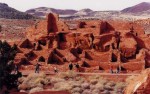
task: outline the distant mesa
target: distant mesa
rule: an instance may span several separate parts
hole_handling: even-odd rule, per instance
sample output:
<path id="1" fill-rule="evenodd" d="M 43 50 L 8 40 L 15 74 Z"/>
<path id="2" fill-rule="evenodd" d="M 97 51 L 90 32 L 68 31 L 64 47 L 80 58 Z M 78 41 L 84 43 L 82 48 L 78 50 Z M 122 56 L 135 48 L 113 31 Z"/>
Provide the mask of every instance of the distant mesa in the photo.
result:
<path id="1" fill-rule="evenodd" d="M 32 14 L 32 15 L 40 17 L 46 17 L 46 14 L 49 13 L 55 13 L 61 15 L 72 15 L 76 13 L 77 11 L 76 10 L 68 9 L 63 9 L 65 10 L 61 9 L 57 9 L 45 7 L 38 7 L 40 8 L 30 9 L 25 12 L 31 14 Z"/>
<path id="2" fill-rule="evenodd" d="M 137 13 L 146 11 L 150 10 L 150 3 L 146 2 L 143 2 L 134 6 L 123 9 L 121 12 L 126 13 Z"/>
<path id="3" fill-rule="evenodd" d="M 37 17 L 44 18 L 45 18 L 48 13 L 52 13 L 59 14 L 59 17 L 65 19 L 101 19 L 105 20 L 116 19 L 131 20 L 143 19 L 150 18 L 150 3 L 146 2 L 142 2 L 142 3 L 129 7 L 119 11 L 119 10 L 114 11 L 108 10 L 110 11 L 98 11 L 100 10 L 95 11 L 88 8 L 83 9 L 79 10 L 69 9 L 58 9 L 46 7 L 41 7 L 30 9 L 25 12 L 21 12 L 15 9 L 10 7 L 6 4 L 4 3 L 0 3 L 0 18 L 17 19 L 32 19 Z"/>
<path id="4" fill-rule="evenodd" d="M 92 12 L 94 10 L 92 10 L 88 8 L 86 9 L 79 10 L 79 12 Z"/>
<path id="5" fill-rule="evenodd" d="M 87 15 L 92 12 L 93 12 L 93 10 L 86 8 L 88 9 L 84 9 L 80 10 L 76 13 L 74 14 L 77 15 L 82 16 L 83 15 Z"/>
<path id="6" fill-rule="evenodd" d="M 8 7 L 8 5 L 4 3 L 0 3 L 0 7 Z"/>
<path id="7" fill-rule="evenodd" d="M 21 12 L 15 9 L 10 7 L 6 4 L 4 3 L 0 3 L 0 18 L 14 19 L 30 19 L 37 18 L 27 13 Z"/>
<path id="8" fill-rule="evenodd" d="M 27 10 L 26 13 L 32 14 L 32 15 L 40 17 L 44 17 L 45 18 L 47 13 L 55 13 L 60 15 L 60 17 L 73 18 L 79 18 L 79 19 L 83 17 L 90 18 L 94 18 L 105 19 L 103 18 L 107 19 L 120 18 L 122 19 L 123 16 L 127 14 L 131 14 L 128 16 L 130 20 L 131 19 L 134 18 L 133 16 L 137 15 L 140 19 L 140 15 L 141 16 L 145 15 L 147 17 L 150 13 L 150 3 L 146 2 L 141 2 L 143 3 L 137 4 L 137 5 L 126 8 L 120 11 L 98 11 L 100 10 L 94 11 L 88 8 L 83 9 L 79 10 L 65 9 L 67 10 L 61 9 L 57 9 L 45 7 L 41 7 Z M 125 16 L 126 19 L 127 16 Z M 135 19 L 136 18 L 137 18 L 136 16 Z"/>

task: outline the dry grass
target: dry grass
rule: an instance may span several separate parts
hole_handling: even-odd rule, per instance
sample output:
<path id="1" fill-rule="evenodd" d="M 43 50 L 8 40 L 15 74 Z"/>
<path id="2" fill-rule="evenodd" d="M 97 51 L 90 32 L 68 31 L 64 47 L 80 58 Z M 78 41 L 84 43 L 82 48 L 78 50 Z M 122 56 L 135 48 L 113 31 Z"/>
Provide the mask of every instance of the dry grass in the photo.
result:
<path id="1" fill-rule="evenodd" d="M 30 91 L 30 90 L 34 91 L 38 91 L 35 89 L 41 88 L 38 90 L 42 90 L 44 85 L 46 85 L 50 83 L 50 78 L 46 78 L 46 75 L 44 73 L 36 74 L 34 73 L 29 75 L 25 78 L 23 77 L 19 79 L 20 86 L 19 84 L 18 89 L 21 90 L 25 90 Z"/>
<path id="2" fill-rule="evenodd" d="M 22 78 L 19 80 L 21 84 L 19 85 L 19 89 L 22 90 L 28 90 L 30 92 L 34 92 L 39 91 L 36 89 L 42 90 L 44 85 L 50 84 L 53 85 L 52 89 L 50 90 L 59 91 L 68 91 L 72 94 L 123 94 L 123 91 L 126 85 L 125 83 L 121 82 L 115 82 L 107 80 L 102 77 L 95 75 L 97 76 L 89 76 L 89 77 L 85 79 L 84 77 L 80 76 L 78 76 L 75 72 L 71 71 L 69 71 L 65 73 L 61 73 L 56 76 L 52 77 L 47 77 L 43 74 L 34 74 L 30 75 L 26 78 Z"/>
<path id="3" fill-rule="evenodd" d="M 67 79 L 68 78 L 69 79 L 70 78 L 74 79 L 73 78 L 77 77 L 77 76 L 76 72 L 72 71 L 66 71 L 68 72 L 60 73 L 59 76 L 61 78 Z"/>

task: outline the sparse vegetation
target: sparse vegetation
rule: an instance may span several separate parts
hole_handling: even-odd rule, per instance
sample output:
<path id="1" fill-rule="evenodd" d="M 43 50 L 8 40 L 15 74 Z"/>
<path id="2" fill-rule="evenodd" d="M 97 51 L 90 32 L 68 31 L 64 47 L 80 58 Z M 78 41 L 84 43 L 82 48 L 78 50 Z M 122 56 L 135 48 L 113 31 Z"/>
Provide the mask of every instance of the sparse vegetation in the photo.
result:
<path id="1" fill-rule="evenodd" d="M 124 82 L 115 82 L 107 80 L 105 78 L 95 75 L 97 76 L 90 76 L 87 78 L 81 77 L 83 76 L 78 76 L 75 72 L 71 71 L 69 71 L 65 73 L 61 73 L 54 77 L 47 77 L 43 74 L 31 74 L 26 78 L 20 78 L 19 80 L 21 84 L 20 83 L 19 88 L 22 92 L 24 90 L 29 91 L 30 94 L 32 92 L 43 91 L 44 87 L 44 85 L 49 84 L 53 86 L 50 90 L 59 91 L 67 91 L 71 93 L 72 94 L 123 94 L 123 91 L 126 85 Z"/>
<path id="2" fill-rule="evenodd" d="M 25 78 L 23 77 L 18 80 L 20 84 L 18 87 L 18 89 L 22 91 L 22 90 L 26 90 L 30 92 L 29 93 L 37 92 L 38 91 L 42 91 L 45 84 L 46 85 L 50 83 L 50 78 L 46 77 L 47 76 L 43 73 L 38 74 L 34 73 L 29 75 L 27 75 L 29 76 Z"/>

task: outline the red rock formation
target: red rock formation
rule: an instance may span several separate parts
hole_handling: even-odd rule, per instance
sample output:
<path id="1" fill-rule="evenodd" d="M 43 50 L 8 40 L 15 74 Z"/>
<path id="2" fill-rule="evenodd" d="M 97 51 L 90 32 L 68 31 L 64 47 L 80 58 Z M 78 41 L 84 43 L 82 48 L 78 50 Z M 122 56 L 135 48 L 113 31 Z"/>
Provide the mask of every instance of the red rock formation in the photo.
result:
<path id="1" fill-rule="evenodd" d="M 47 15 L 47 29 L 48 33 L 47 31 L 48 35 L 50 33 L 54 33 L 58 32 L 57 21 L 58 23 L 58 16 L 55 15 L 50 13 L 50 14 Z"/>
<path id="2" fill-rule="evenodd" d="M 125 94 L 149 94 L 150 88 L 150 69 L 147 69 L 143 71 L 140 75 L 133 78 L 135 80 L 130 80 L 132 81 L 128 82 L 129 84 L 126 89 L 125 92 Z"/>
<path id="3" fill-rule="evenodd" d="M 33 44 L 31 43 L 29 39 L 25 39 L 22 43 L 18 44 L 20 45 L 20 48 L 32 48 L 33 46 Z"/>
<path id="4" fill-rule="evenodd" d="M 41 38 L 41 37 L 45 37 L 46 36 L 50 33 L 55 33 L 59 31 L 68 31 L 68 26 L 63 22 L 59 20 L 58 15 L 50 13 L 47 15 L 47 19 L 45 20 L 43 20 L 37 23 L 33 26 L 27 29 L 27 38 L 33 41 L 33 40 L 37 40 Z"/>
<path id="5" fill-rule="evenodd" d="M 76 63 L 77 61 L 78 63 L 83 66 L 81 68 L 89 66 L 84 70 L 87 71 L 98 66 L 105 70 L 109 70 L 109 64 L 111 64 L 114 68 L 115 70 L 118 66 L 122 65 L 120 66 L 126 70 L 133 71 L 138 70 L 142 70 L 146 67 L 150 66 L 149 60 L 149 56 L 148 51 L 145 52 L 145 56 L 143 56 L 144 52 L 140 49 L 146 49 L 146 50 L 150 48 L 149 45 L 148 37 L 144 35 L 144 32 L 143 27 L 135 22 L 116 21 L 110 20 L 112 21 L 89 20 L 79 21 L 73 21 L 70 23 L 76 23 L 77 27 L 73 29 L 69 29 L 69 21 L 61 21 L 56 14 L 53 14 L 49 13 L 46 20 L 42 20 L 37 23 L 33 26 L 27 29 L 27 39 L 20 44 L 19 48 L 22 52 L 16 56 L 15 60 L 17 64 L 22 62 L 25 61 L 29 62 L 34 65 L 37 61 L 41 61 L 40 57 L 42 57 L 43 65 L 43 70 L 47 65 L 48 64 L 56 64 L 61 65 L 66 68 L 63 68 L 60 70 L 65 71 L 68 66 L 68 63 L 71 62 Z M 33 57 L 28 58 L 29 55 L 34 55 Z M 34 69 L 32 65 L 30 69 Z"/>
<path id="6" fill-rule="evenodd" d="M 137 49 L 137 43 L 135 39 L 131 37 L 131 38 L 124 37 L 126 38 L 122 38 L 120 43 L 120 47 L 119 47 L 121 51 L 121 53 L 124 57 L 128 58 L 134 56 L 135 56 Z M 131 43 L 128 43 L 129 42 Z"/>

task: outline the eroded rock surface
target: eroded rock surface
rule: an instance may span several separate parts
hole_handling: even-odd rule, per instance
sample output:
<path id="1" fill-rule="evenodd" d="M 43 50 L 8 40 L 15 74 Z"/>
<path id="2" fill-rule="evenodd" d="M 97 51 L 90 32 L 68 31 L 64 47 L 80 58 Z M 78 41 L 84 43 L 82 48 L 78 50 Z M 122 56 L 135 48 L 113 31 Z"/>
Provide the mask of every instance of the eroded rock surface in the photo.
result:
<path id="1" fill-rule="evenodd" d="M 135 22 L 117 21 L 112 20 L 108 21 L 94 20 L 72 21 L 64 21 L 60 20 L 58 15 L 50 13 L 47 16 L 47 18 L 38 22 L 34 25 L 28 28 L 26 32 L 26 39 L 19 42 L 18 46 L 19 46 L 20 53 L 18 53 L 15 59 L 15 63 L 20 65 L 22 69 L 34 69 L 34 65 L 39 61 L 42 66 L 42 70 L 52 70 L 52 66 L 58 66 L 58 70 L 64 71 L 68 69 L 68 65 L 70 62 L 74 63 L 78 62 L 82 69 L 83 70 L 92 72 L 95 67 L 99 71 L 98 67 L 103 70 L 108 70 L 112 65 L 114 70 L 121 65 L 121 69 L 125 71 L 137 71 L 142 70 L 150 66 L 149 60 L 149 49 L 150 51 L 149 42 L 149 37 L 144 34 L 144 30 L 143 26 Z M 23 67 L 24 64 L 30 64 L 30 66 Z M 42 61 L 40 60 L 42 56 Z"/>
<path id="2" fill-rule="evenodd" d="M 125 94 L 149 94 L 150 88 L 150 69 L 147 69 L 143 71 L 142 72 L 139 76 L 132 78 L 134 79 L 130 81 L 129 84 L 126 89 Z"/>

